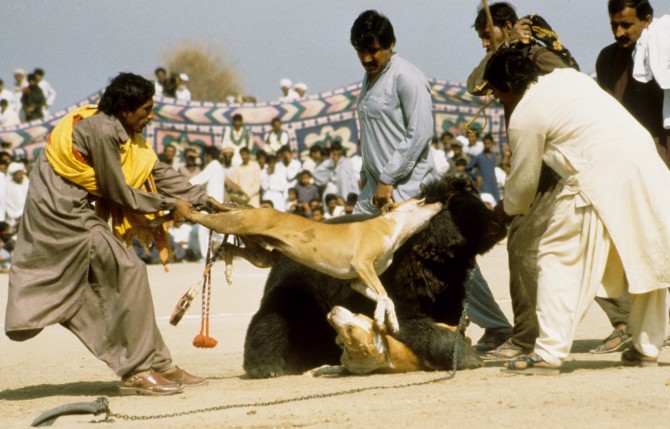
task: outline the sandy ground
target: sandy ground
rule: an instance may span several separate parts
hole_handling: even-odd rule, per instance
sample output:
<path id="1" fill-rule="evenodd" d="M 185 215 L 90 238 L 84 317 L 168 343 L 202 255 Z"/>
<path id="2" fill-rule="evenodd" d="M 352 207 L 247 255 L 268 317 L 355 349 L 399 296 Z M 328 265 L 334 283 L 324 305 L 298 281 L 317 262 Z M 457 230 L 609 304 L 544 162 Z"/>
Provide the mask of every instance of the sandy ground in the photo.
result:
<path id="1" fill-rule="evenodd" d="M 168 319 L 175 303 L 188 287 L 197 283 L 203 267 L 200 263 L 171 265 L 171 273 L 164 273 L 161 267 L 150 265 L 149 270 L 159 325 L 177 364 L 211 380 L 208 386 L 189 390 L 171 397 L 118 396 L 116 377 L 103 363 L 94 358 L 74 336 L 59 326 L 49 327 L 37 337 L 25 343 L 14 343 L 0 335 L 0 428 L 26 428 L 42 412 L 64 404 L 92 401 L 101 396 L 108 397 L 112 413 L 133 416 L 156 416 L 174 413 L 190 414 L 140 421 L 119 419 L 91 426 L 90 422 L 102 418 L 90 416 L 59 417 L 53 427 L 138 428 L 180 428 L 191 425 L 201 428 L 230 428 L 311 427 L 315 428 L 450 427 L 486 428 L 490 427 L 551 428 L 670 428 L 670 387 L 664 384 L 670 377 L 670 350 L 663 350 L 658 369 L 624 368 L 619 362 L 619 354 L 593 355 L 589 353 L 611 329 L 602 311 L 594 304 L 578 330 L 572 353 L 559 376 L 515 376 L 500 373 L 503 362 L 488 362 L 485 368 L 457 373 L 454 379 L 427 384 L 410 386 L 447 376 L 441 372 L 419 372 L 406 374 L 319 378 L 292 376 L 263 380 L 245 379 L 242 367 L 242 351 L 246 326 L 257 308 L 268 271 L 255 268 L 243 262 L 236 262 L 233 286 L 227 286 L 223 278 L 223 264 L 214 265 L 212 336 L 218 339 L 220 345 L 210 350 L 197 349 L 190 345 L 200 326 L 199 297 L 178 327 L 169 326 Z M 494 294 L 506 314 L 511 318 L 504 242 L 480 259 L 480 264 Z M 0 323 L 5 319 L 7 276 L 3 275 L 0 280 Z M 483 333 L 479 327 L 471 325 L 467 332 L 475 341 Z M 356 393 L 338 394 L 351 389 L 360 390 Z"/>

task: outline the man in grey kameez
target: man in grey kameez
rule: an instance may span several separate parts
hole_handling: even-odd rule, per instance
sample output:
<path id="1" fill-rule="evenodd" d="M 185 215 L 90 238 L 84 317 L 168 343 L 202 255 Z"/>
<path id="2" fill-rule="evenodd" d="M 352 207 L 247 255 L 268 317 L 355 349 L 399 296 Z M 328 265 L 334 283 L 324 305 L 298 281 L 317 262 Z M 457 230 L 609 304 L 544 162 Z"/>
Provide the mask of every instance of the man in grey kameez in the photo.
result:
<path id="1" fill-rule="evenodd" d="M 185 217 L 189 216 L 191 204 L 198 206 L 206 205 L 206 194 L 199 188 L 193 186 L 182 176 L 159 162 L 153 166 L 152 172 L 158 192 L 147 192 L 126 184 L 120 161 L 120 146 L 135 133 L 140 133 L 153 116 L 153 84 L 136 75 L 122 74 L 111 82 L 110 88 L 122 77 L 121 86 L 138 86 L 145 91 L 146 100 L 123 105 L 128 109 L 111 115 L 101 111 L 110 87 L 103 96 L 97 113 L 75 123 L 72 128 L 72 147 L 95 172 L 95 180 L 102 196 L 97 198 L 83 187 L 61 177 L 54 169 L 44 151 L 40 155 L 33 170 L 24 213 L 20 226 L 9 279 L 9 290 L 5 328 L 6 333 L 12 340 L 23 341 L 33 337 L 49 325 L 60 324 L 75 334 L 95 356 L 102 360 L 124 380 L 125 393 L 164 394 L 179 393 L 185 385 L 201 385 L 206 381 L 173 366 L 170 354 L 156 325 L 152 299 L 145 265 L 136 255 L 132 247 L 128 247 L 114 236 L 106 220 L 96 215 L 93 202 L 103 200 L 134 212 L 153 213 L 162 210 L 175 210 Z"/>
<path id="2" fill-rule="evenodd" d="M 358 102 L 358 111 L 361 133 L 360 145 L 363 161 L 361 180 L 364 185 L 356 204 L 354 213 L 377 214 L 383 205 L 392 201 L 404 201 L 419 194 L 421 183 L 439 178 L 430 149 L 430 144 L 434 131 L 431 94 L 427 79 L 420 70 L 393 52 L 395 38 L 392 25 L 387 18 L 375 11 L 366 11 L 359 16 L 351 28 L 351 41 L 366 72 Z M 473 322 L 494 334 L 496 343 L 486 347 L 493 348 L 510 337 L 512 328 L 492 296 L 490 290 L 477 265 L 475 265 L 472 287 L 468 289 L 470 302 L 469 317 Z"/>

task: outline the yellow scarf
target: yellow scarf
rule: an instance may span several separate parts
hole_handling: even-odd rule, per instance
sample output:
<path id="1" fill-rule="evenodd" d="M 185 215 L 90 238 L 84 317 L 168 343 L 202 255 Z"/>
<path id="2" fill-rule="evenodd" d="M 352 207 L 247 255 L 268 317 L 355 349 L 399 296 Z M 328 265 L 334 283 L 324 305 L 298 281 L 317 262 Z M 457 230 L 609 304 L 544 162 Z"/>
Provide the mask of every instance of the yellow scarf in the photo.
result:
<path id="1" fill-rule="evenodd" d="M 82 187 L 95 196 L 102 197 L 96 180 L 94 167 L 89 166 L 73 145 L 72 137 L 74 125 L 79 121 L 98 113 L 96 105 L 87 105 L 69 113 L 58 123 L 49 136 L 46 151 L 47 160 L 56 173 L 62 177 Z M 160 258 L 164 265 L 172 256 L 165 225 L 155 228 L 149 227 L 149 222 L 155 218 L 157 214 L 139 214 L 107 201 L 100 197 L 96 202 L 96 214 L 105 220 L 112 219 L 112 226 L 115 236 L 128 245 L 137 237 L 145 246 L 153 240 L 159 252 Z M 148 192 L 156 192 L 155 182 L 151 173 L 157 159 L 156 155 L 149 143 L 140 135 L 135 133 L 120 146 L 120 158 L 121 168 L 127 184 L 137 189 L 142 189 Z"/>

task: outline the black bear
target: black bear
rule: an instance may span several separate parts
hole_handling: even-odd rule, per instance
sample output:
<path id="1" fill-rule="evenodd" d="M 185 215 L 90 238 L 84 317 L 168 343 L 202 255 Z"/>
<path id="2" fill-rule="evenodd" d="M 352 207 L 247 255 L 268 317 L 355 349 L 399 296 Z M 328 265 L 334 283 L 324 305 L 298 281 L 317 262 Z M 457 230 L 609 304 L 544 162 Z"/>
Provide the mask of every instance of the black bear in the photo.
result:
<path id="1" fill-rule="evenodd" d="M 506 235 L 506 226 L 480 199 L 469 179 L 446 176 L 422 186 L 422 196 L 428 202 L 443 201 L 443 210 L 432 218 L 427 228 L 416 234 L 395 252 L 392 265 L 379 277 L 394 303 L 401 329 L 393 336 L 404 343 L 420 358 L 438 369 L 451 369 L 454 346 L 458 342 L 457 367 L 461 369 L 481 367 L 482 363 L 476 353 L 464 340 L 462 336 L 436 324 L 458 325 L 462 312 L 468 274 L 475 262 L 475 257 L 488 251 Z M 282 256 L 270 272 L 258 312 L 252 318 L 247 331 L 244 350 L 244 369 L 250 377 L 261 378 L 300 373 L 318 366 L 338 364 L 342 351 L 335 343 L 336 331 L 328 324 L 326 315 L 336 304 L 357 313 L 373 315 L 374 303 L 350 288 L 351 281 L 336 279 L 303 266 Z M 353 216 L 331 219 L 337 222 L 359 221 L 370 216 Z"/>

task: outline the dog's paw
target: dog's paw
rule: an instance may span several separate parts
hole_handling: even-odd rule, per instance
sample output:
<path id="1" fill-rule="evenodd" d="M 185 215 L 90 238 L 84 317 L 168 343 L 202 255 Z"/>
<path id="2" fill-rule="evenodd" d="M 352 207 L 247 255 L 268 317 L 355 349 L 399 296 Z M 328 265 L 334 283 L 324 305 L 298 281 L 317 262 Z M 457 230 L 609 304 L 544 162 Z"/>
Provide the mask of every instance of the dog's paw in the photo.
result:
<path id="1" fill-rule="evenodd" d="M 384 299 L 386 305 L 385 312 L 386 320 L 388 328 L 390 333 L 394 333 L 394 334 L 399 332 L 399 324 L 395 310 L 394 302 L 388 297 Z"/>
<path id="2" fill-rule="evenodd" d="M 329 376 L 338 376 L 348 374 L 348 372 L 344 366 L 336 365 L 338 366 L 328 365 L 324 365 L 307 371 L 302 374 L 304 376 L 316 377 Z"/>
<path id="3" fill-rule="evenodd" d="M 246 370 L 248 377 L 259 379 L 264 378 L 275 378 L 280 377 L 284 375 L 283 367 L 278 365 L 263 365 Z"/>

